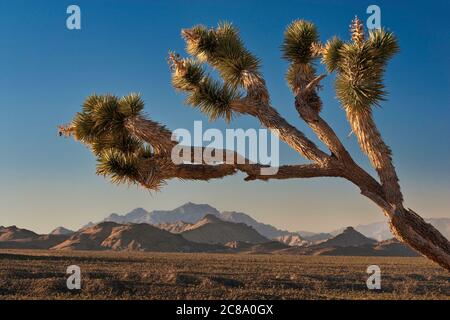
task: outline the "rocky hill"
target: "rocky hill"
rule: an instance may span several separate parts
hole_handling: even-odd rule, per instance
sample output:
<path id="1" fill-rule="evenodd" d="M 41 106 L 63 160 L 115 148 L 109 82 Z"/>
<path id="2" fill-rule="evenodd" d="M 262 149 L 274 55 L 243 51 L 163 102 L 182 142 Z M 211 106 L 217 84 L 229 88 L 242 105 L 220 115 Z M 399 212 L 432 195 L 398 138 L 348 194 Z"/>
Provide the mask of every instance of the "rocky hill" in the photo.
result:
<path id="1" fill-rule="evenodd" d="M 373 245 L 377 243 L 377 241 L 369 238 L 365 236 L 357 231 L 352 227 L 347 227 L 342 233 L 335 236 L 317 245 L 317 246 L 322 247 L 345 247 L 358 246 Z"/>
<path id="2" fill-rule="evenodd" d="M 22 229 L 15 226 L 11 226 L 9 227 L 4 227 L 0 228 L 0 248 L 5 249 L 48 249 L 55 245 L 56 245 L 67 239 L 67 235 L 39 235 L 32 231 L 26 229 Z"/>
<path id="3" fill-rule="evenodd" d="M 55 228 L 52 232 L 49 233 L 52 235 L 71 235 L 76 232 L 71 230 L 70 230 L 60 226 L 60 227 Z"/>
<path id="4" fill-rule="evenodd" d="M 262 223 L 257 221 L 247 214 L 241 212 L 229 211 L 225 211 L 221 213 L 219 217 L 223 220 L 236 223 L 243 223 L 254 228 L 259 233 L 269 239 L 274 239 L 278 237 L 290 235 L 294 235 L 293 233 L 283 230 L 278 229 L 271 225 Z"/>
<path id="5" fill-rule="evenodd" d="M 289 246 L 304 246 L 310 244 L 310 242 L 303 239 L 298 235 L 293 234 L 289 234 L 291 235 L 288 235 L 276 237 L 276 240 Z"/>
<path id="6" fill-rule="evenodd" d="M 187 240 L 199 243 L 220 244 L 225 244 L 231 241 L 235 241 L 246 242 L 255 244 L 269 242 L 270 240 L 264 237 L 251 227 L 243 223 L 234 223 L 222 220 L 216 216 L 211 214 L 208 214 L 201 220 L 187 228 L 180 234 Z"/>
<path id="7" fill-rule="evenodd" d="M 10 226 L 8 227 L 3 227 L 0 231 L 0 241 L 10 241 L 26 239 L 30 240 L 35 239 L 36 239 L 40 236 L 32 231 L 26 229 L 22 229 L 15 226 Z"/>

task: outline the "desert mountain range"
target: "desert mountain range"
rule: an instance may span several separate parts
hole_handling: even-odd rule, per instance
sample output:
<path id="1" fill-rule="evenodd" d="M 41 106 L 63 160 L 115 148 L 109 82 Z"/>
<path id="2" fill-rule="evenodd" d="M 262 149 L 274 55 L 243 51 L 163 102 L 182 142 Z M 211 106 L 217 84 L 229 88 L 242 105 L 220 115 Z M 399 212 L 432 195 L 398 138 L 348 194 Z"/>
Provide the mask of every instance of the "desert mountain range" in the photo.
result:
<path id="1" fill-rule="evenodd" d="M 70 250 L 96 250 L 180 252 L 218 252 L 323 255 L 396 256 L 417 256 L 416 252 L 391 237 L 386 223 L 378 223 L 336 230 L 329 233 L 316 233 L 304 231 L 292 232 L 278 229 L 273 226 L 259 222 L 245 213 L 232 211 L 220 212 L 211 205 L 188 203 L 173 210 L 158 210 L 149 212 L 142 208 L 138 208 L 124 215 L 112 214 L 98 223 L 89 223 L 76 232 L 59 226 L 49 234 L 39 235 L 32 231 L 13 226 L 7 227 L 0 226 L 0 248 Z M 432 224 L 448 237 L 450 233 L 450 219 L 428 219 Z"/>
<path id="2" fill-rule="evenodd" d="M 269 239 L 275 239 L 279 237 L 297 235 L 306 240 L 315 242 L 326 240 L 343 232 L 345 227 L 325 233 L 319 233 L 307 231 L 289 231 L 279 229 L 269 224 L 262 223 L 256 220 L 246 213 L 233 211 L 225 211 L 221 212 L 215 208 L 207 204 L 197 204 L 189 202 L 172 210 L 161 210 L 147 211 L 142 208 L 137 208 L 126 214 L 122 215 L 114 213 L 105 218 L 103 221 L 112 221 L 118 223 L 148 223 L 154 225 L 168 226 L 177 223 L 179 228 L 183 223 L 194 224 L 208 214 L 216 216 L 222 220 L 237 223 L 243 223 L 254 228 L 260 234 Z M 380 241 L 388 240 L 393 238 L 386 221 L 363 225 L 354 226 L 354 229 L 367 237 Z M 445 237 L 450 238 L 450 218 L 431 218 L 425 220 L 435 226 Z M 92 222 L 86 226 L 92 226 Z"/>
<path id="3" fill-rule="evenodd" d="M 217 217 L 224 221 L 239 223 L 243 223 L 254 228 L 257 232 L 265 237 L 270 239 L 291 234 L 289 231 L 278 229 L 268 224 L 265 224 L 257 221 L 247 214 L 241 212 L 229 211 L 220 212 L 215 208 L 207 204 L 196 204 L 189 202 L 181 206 L 172 210 L 156 210 L 149 212 L 142 208 L 137 208 L 126 214 L 122 215 L 114 213 L 105 218 L 103 221 L 110 221 L 118 223 L 148 223 L 154 225 L 164 225 L 177 223 L 180 224 L 180 222 L 191 224 L 197 223 L 201 219 L 207 215 L 212 215 Z M 85 226 L 92 226 L 91 222 Z"/>
<path id="4" fill-rule="evenodd" d="M 228 253 L 257 254 L 289 254 L 312 255 L 340 255 L 363 256 L 419 256 L 416 252 L 395 240 L 380 242 L 366 237 L 351 227 L 346 228 L 343 233 L 319 243 L 306 242 L 300 238 L 301 246 L 297 245 L 297 239 L 293 236 L 290 241 L 294 240 L 294 245 L 290 246 L 280 241 L 269 240 L 258 233 L 255 229 L 242 223 L 234 223 L 221 220 L 213 215 L 207 215 L 194 224 L 190 224 L 183 232 L 173 233 L 146 223 L 131 223 L 121 224 L 109 221 L 104 221 L 89 227 L 83 228 L 71 234 L 59 234 L 39 235 L 31 231 L 13 226 L 0 228 L 0 248 L 25 249 L 80 250 L 95 250 L 170 252 L 205 252 Z"/>

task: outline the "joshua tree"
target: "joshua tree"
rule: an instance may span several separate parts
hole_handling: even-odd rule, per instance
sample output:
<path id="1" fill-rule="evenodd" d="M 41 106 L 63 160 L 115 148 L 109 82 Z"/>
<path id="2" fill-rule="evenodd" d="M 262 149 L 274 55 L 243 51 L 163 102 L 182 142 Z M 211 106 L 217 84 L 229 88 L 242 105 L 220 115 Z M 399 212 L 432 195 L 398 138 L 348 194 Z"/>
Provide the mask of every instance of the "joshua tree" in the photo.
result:
<path id="1" fill-rule="evenodd" d="M 260 61 L 244 45 L 236 29 L 231 24 L 221 23 L 216 29 L 198 26 L 182 31 L 190 59 L 170 52 L 169 59 L 173 87 L 187 94 L 186 103 L 199 109 L 212 120 L 222 117 L 229 121 L 236 115 L 249 115 L 257 118 L 263 126 L 274 132 L 278 137 L 308 160 L 310 164 L 282 165 L 274 175 L 261 175 L 261 166 L 232 153 L 232 160 L 213 165 L 204 162 L 200 164 L 173 163 L 171 154 L 177 143 L 172 140 L 172 133 L 162 125 L 147 118 L 142 113 L 144 104 L 139 95 L 133 94 L 120 98 L 110 95 L 92 95 L 85 100 L 82 111 L 78 113 L 70 124 L 60 128 L 60 134 L 71 136 L 90 147 L 98 160 L 97 173 L 111 178 L 114 183 L 135 183 L 152 190 L 159 189 L 167 179 L 177 178 L 185 180 L 206 180 L 228 176 L 240 171 L 246 174 L 246 181 L 257 180 L 327 177 L 340 177 L 348 180 L 358 187 L 362 194 L 374 202 L 389 219 L 390 227 L 396 237 L 443 267 L 450 271 L 450 242 L 413 211 L 404 207 L 403 198 L 389 148 L 383 140 L 372 117 L 372 108 L 384 99 L 383 75 L 388 61 L 399 49 L 393 33 L 383 30 L 373 30 L 366 34 L 360 21 L 356 17 L 351 26 L 351 40 L 346 42 L 337 38 L 321 43 L 315 25 L 303 20 L 295 21 L 287 27 L 282 48 L 284 58 L 290 63 L 286 78 L 295 98 L 295 106 L 300 116 L 329 150 L 323 151 L 300 131 L 285 120 L 272 105 L 264 79 L 260 71 Z M 328 72 L 336 72 L 335 90 L 362 150 L 369 158 L 379 177 L 379 182 L 355 162 L 333 130 L 321 116 L 322 102 L 317 92 L 325 75 L 317 75 L 315 65 L 319 61 L 324 64 Z M 220 81 L 213 79 L 205 70 L 205 64 L 219 72 Z M 210 150 L 210 154 L 229 154 L 229 150 Z M 190 148 L 187 157 L 192 160 L 198 148 Z"/>

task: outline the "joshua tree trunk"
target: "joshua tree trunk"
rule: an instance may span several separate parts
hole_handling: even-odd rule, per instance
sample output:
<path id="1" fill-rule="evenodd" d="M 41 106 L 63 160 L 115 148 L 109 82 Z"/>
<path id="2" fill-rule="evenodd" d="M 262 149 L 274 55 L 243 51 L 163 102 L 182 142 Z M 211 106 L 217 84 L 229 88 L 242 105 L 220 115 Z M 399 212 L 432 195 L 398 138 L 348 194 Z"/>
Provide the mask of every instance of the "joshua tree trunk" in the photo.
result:
<path id="1" fill-rule="evenodd" d="M 354 111 L 350 108 L 346 108 L 347 117 L 361 148 L 368 157 L 376 170 L 380 179 L 386 203 L 382 203 L 382 209 L 389 218 L 390 229 L 396 238 L 408 244 L 413 248 L 450 271 L 450 242 L 435 228 L 430 224 L 425 222 L 420 216 L 410 209 L 403 208 L 403 196 L 401 192 L 395 168 L 392 162 L 391 151 L 382 139 L 381 135 L 374 122 L 370 111 Z"/>
<path id="2" fill-rule="evenodd" d="M 397 238 L 408 244 L 413 248 L 446 269 L 450 271 L 450 242 L 436 229 L 432 225 L 425 222 L 420 216 L 410 209 L 402 209 L 394 212 L 394 213 L 390 219 L 390 226 L 393 233 Z"/>

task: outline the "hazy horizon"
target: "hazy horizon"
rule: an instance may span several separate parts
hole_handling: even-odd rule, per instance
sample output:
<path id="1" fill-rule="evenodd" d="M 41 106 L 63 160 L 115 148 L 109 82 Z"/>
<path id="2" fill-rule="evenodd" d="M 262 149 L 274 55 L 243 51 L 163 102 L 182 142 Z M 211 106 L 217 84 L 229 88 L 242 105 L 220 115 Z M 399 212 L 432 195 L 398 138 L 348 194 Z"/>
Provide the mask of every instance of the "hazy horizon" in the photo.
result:
<path id="1" fill-rule="evenodd" d="M 2 114 L 0 118 L 0 147 L 3 151 L 0 160 L 0 225 L 15 225 L 42 233 L 48 232 L 56 227 L 77 228 L 90 221 L 99 221 L 111 213 L 124 213 L 141 206 L 149 211 L 157 209 L 172 209 L 186 202 L 207 203 L 221 211 L 239 211 L 247 213 L 257 220 L 286 230 L 330 231 L 341 227 L 383 221 L 384 217 L 381 210 L 360 194 L 357 188 L 343 179 L 329 178 L 244 182 L 242 174 L 211 182 L 171 181 L 159 192 L 153 193 L 134 187 L 112 185 L 107 179 L 95 175 L 95 159 L 87 148 L 72 140 L 58 137 L 56 126 L 71 121 L 86 97 L 93 93 L 112 93 L 120 96 L 132 92 L 140 92 L 146 103 L 145 113 L 173 130 L 177 128 L 192 128 L 194 120 L 202 120 L 205 128 L 260 128 L 259 122 L 249 117 L 238 117 L 229 124 L 221 120 L 211 123 L 198 111 L 184 105 L 184 96 L 173 89 L 166 60 L 169 48 L 186 57 L 180 29 L 198 24 L 213 26 L 224 20 L 232 22 L 239 28 L 247 47 L 262 60 L 262 68 L 274 106 L 285 118 L 322 147 L 309 128 L 299 118 L 294 106 L 293 97 L 284 79 L 287 64 L 281 57 L 280 47 L 285 27 L 296 18 L 308 19 L 316 24 L 322 41 L 336 35 L 348 40 L 348 25 L 355 14 L 365 20 L 367 7 L 372 2 L 356 1 L 279 1 L 275 3 L 234 1 L 216 1 L 212 4 L 205 1 L 118 1 L 110 2 L 78 0 L 82 17 L 82 30 L 66 29 L 66 7 L 72 3 L 65 1 L 19 1 L 0 3 L 0 23 L 3 48 L 0 52 L 0 90 Z M 387 101 L 373 111 L 381 133 L 392 150 L 406 205 L 425 218 L 450 218 L 450 145 L 447 140 L 450 135 L 449 50 L 446 2 L 424 3 L 417 1 L 376 1 L 381 10 L 382 26 L 394 32 L 399 39 L 401 51 L 389 64 L 386 71 Z M 333 91 L 333 75 L 324 80 L 324 89 L 319 92 L 324 104 L 322 115 L 335 130 L 357 162 L 372 173 L 367 159 L 361 153 Z M 304 162 L 296 153 L 283 144 L 280 148 L 280 164 Z"/>

